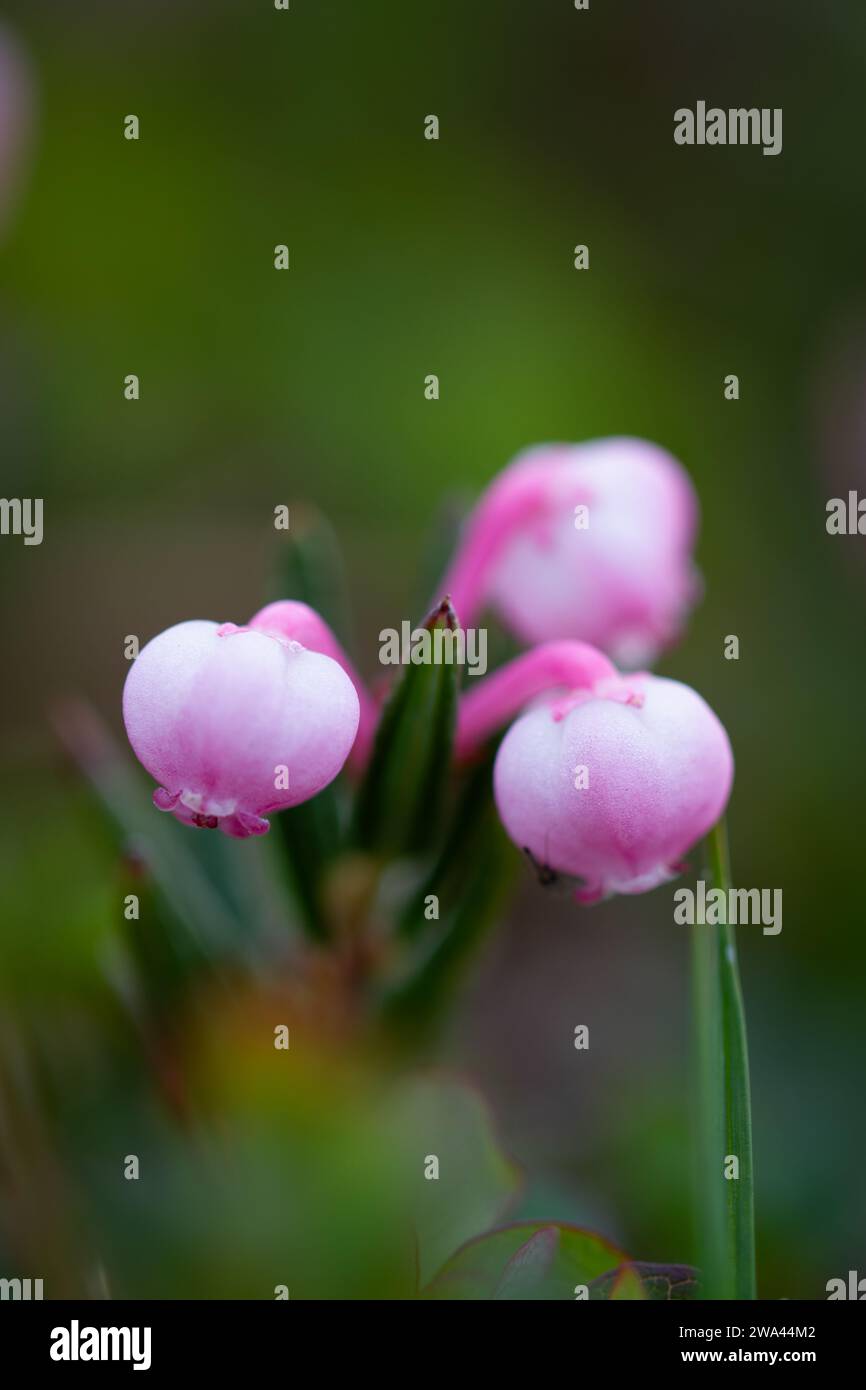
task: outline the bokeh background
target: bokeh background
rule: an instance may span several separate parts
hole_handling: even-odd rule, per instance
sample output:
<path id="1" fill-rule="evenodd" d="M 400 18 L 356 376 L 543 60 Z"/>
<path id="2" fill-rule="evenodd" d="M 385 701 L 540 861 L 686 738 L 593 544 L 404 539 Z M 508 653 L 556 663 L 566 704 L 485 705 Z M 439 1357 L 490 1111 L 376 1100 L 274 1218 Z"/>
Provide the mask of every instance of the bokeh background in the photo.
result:
<path id="1" fill-rule="evenodd" d="M 313 502 L 331 517 L 348 560 L 360 665 L 375 674 L 379 629 L 417 615 L 419 554 L 445 496 L 472 495 L 525 444 L 634 433 L 664 444 L 687 465 L 701 497 L 704 600 L 662 670 L 696 685 L 728 725 L 739 769 L 729 820 L 736 882 L 784 890 L 782 935 L 740 934 L 752 1058 L 760 1290 L 768 1297 L 824 1298 L 825 1283 L 866 1259 L 862 885 L 865 539 L 826 535 L 826 500 L 866 486 L 866 212 L 861 179 L 866 16 L 860 1 L 604 3 L 578 14 L 567 0 L 409 5 L 403 0 L 297 0 L 281 15 L 265 0 L 148 0 L 5 3 L 2 42 L 16 44 L 16 78 L 0 150 L 12 149 L 0 260 L 0 393 L 3 495 L 45 498 L 44 544 L 2 538 L 2 1000 L 25 1033 L 35 1018 L 67 1047 L 69 1023 L 105 1009 L 104 954 L 117 920 L 117 860 L 93 818 L 90 795 L 63 760 L 45 713 L 59 696 L 83 692 L 118 730 L 124 635 L 146 637 L 187 616 L 243 622 L 267 596 L 275 504 Z M 465 983 L 438 1058 L 471 1078 L 490 1099 L 505 1147 L 531 1174 L 523 1210 L 597 1226 L 642 1259 L 689 1260 L 687 942 L 664 892 L 584 910 L 520 874 L 518 896 Z M 672 139 L 674 109 L 707 104 L 784 108 L 784 153 L 767 159 L 755 148 L 678 149 Z M 273 246 L 288 243 L 292 270 L 273 271 Z M 575 1024 L 590 1024 L 590 1053 L 572 1048 Z M 589 244 L 590 272 L 573 270 L 574 244 Z M 123 400 L 123 377 L 140 375 L 141 401 Z M 740 636 L 740 661 L 723 659 L 724 635 Z M 122 139 L 126 113 L 141 120 L 138 143 Z M 442 122 L 438 143 L 422 139 L 428 112 Z M 724 400 L 723 378 L 738 373 L 740 401 Z M 439 374 L 441 400 L 424 400 L 426 374 Z M 93 1099 L 80 1096 L 80 1125 L 95 1124 Z"/>

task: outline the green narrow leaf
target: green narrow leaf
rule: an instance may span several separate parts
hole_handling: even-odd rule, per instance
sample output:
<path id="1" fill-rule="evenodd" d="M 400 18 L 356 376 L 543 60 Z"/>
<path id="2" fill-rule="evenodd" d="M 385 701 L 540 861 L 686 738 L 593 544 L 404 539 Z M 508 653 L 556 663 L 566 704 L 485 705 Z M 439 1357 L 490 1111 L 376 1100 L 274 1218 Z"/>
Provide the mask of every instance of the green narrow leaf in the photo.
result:
<path id="1" fill-rule="evenodd" d="M 381 1015 L 386 1027 L 401 1035 L 404 1041 L 419 1047 L 432 1031 L 463 972 L 467 968 L 488 929 L 495 923 L 508 895 L 517 860 L 496 815 L 489 791 L 487 804 L 473 827 L 470 852 L 461 857 L 459 878 L 449 870 L 436 894 L 440 901 L 441 920 L 424 924 L 433 930 L 411 944 L 396 981 L 387 987 L 381 1002 Z"/>
<path id="2" fill-rule="evenodd" d="M 244 846 L 227 843 L 217 832 L 193 830 L 179 825 L 174 818 L 156 810 L 145 783 L 94 710 L 81 701 L 68 701 L 55 711 L 55 724 L 63 742 L 93 788 L 120 856 L 131 850 L 146 868 L 155 888 L 170 906 L 174 922 L 191 937 L 189 947 L 178 947 L 181 955 L 195 953 L 212 962 L 254 960 L 262 944 L 258 922 L 238 907 L 239 898 L 227 890 L 227 874 L 246 874 L 251 866 L 239 867 Z M 287 903 L 284 926 L 293 927 Z M 222 865 L 216 873 L 214 861 Z"/>
<path id="3" fill-rule="evenodd" d="M 433 843 L 448 781 L 457 707 L 458 667 L 455 661 L 405 666 L 385 706 L 380 719 L 371 760 L 358 795 L 354 828 L 355 841 L 361 849 L 398 855 L 416 852 Z M 422 624 L 435 640 L 436 633 L 456 634 L 458 621 L 447 599 Z"/>
<path id="4" fill-rule="evenodd" d="M 324 940 L 329 932 L 322 896 L 322 889 L 326 875 L 340 849 L 342 820 L 338 782 L 333 782 L 308 801 L 275 815 L 271 826 L 278 837 L 293 886 L 303 911 L 305 923 L 311 935 Z"/>
<path id="5" fill-rule="evenodd" d="M 491 744 L 479 763 L 467 772 L 450 817 L 445 841 L 432 870 L 410 896 L 397 922 L 397 964 L 380 995 L 384 1023 L 418 1045 L 431 1031 L 442 1008 L 505 902 L 518 862 L 500 824 L 492 793 L 492 770 L 497 745 Z M 435 916 L 427 909 L 435 904 Z"/>
<path id="6" fill-rule="evenodd" d="M 430 896 L 436 896 L 440 901 L 453 902 L 459 897 L 461 885 L 476 862 L 478 849 L 484 841 L 488 816 L 492 803 L 492 773 L 498 739 L 487 751 L 480 761 L 468 770 L 458 793 L 453 811 L 449 816 L 445 841 L 432 869 L 407 901 L 398 921 L 398 934 L 407 939 L 417 938 L 424 931 L 435 935 L 435 927 L 425 915 L 425 906 Z"/>
<path id="7" fill-rule="evenodd" d="M 705 1297 L 748 1300 L 756 1298 L 753 1169 L 749 1067 L 744 1008 L 733 925 L 696 923 L 692 928 L 693 994 L 698 1090 L 698 1170 L 696 1222 Z M 724 818 L 715 827 L 706 840 L 709 876 L 714 887 L 722 890 L 729 901 L 731 878 Z M 729 1179 L 724 1172 L 729 1155 L 739 1160 L 739 1176 Z"/>
<path id="8" fill-rule="evenodd" d="M 160 1024 L 173 1017 L 189 984 L 210 970 L 210 959 L 173 911 L 170 902 L 155 884 L 147 864 L 136 852 L 134 845 L 130 845 L 122 861 L 119 901 L 124 905 L 123 922 L 123 946 L 132 969 L 134 996 L 124 1000 L 134 1011 L 143 1010 L 149 1018 Z M 137 899 L 137 916 L 129 918 L 124 907 L 132 895 Z"/>

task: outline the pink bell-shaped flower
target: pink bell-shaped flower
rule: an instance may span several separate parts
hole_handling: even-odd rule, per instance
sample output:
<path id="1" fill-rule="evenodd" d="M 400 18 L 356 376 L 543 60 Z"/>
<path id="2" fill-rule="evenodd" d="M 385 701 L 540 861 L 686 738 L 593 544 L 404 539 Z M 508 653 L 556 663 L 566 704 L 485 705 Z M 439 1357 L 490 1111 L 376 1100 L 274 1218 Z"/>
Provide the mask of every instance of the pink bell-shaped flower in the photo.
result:
<path id="1" fill-rule="evenodd" d="M 155 637 L 140 652 L 128 674 L 123 695 L 123 714 L 130 742 L 141 763 L 160 784 L 153 802 L 189 824 L 216 828 L 239 838 L 267 831 L 266 815 L 311 799 L 338 775 L 352 749 L 359 723 L 359 698 L 352 681 L 336 660 L 278 632 L 197 620 L 179 623 Z"/>
<path id="2" fill-rule="evenodd" d="M 502 740 L 494 764 L 494 794 L 500 816 L 510 838 L 542 868 L 583 880 L 577 898 L 588 903 L 611 893 L 641 893 L 676 875 L 684 853 L 718 821 L 726 805 L 733 780 L 733 757 L 727 734 L 715 714 L 695 691 L 680 682 L 643 673 L 622 677 L 600 651 L 579 641 L 544 643 L 501 667 L 461 697 L 456 743 L 458 759 L 471 759 L 497 729 L 524 710 Z"/>
<path id="3" fill-rule="evenodd" d="M 592 643 L 629 668 L 651 662 L 659 650 L 675 640 L 700 587 L 691 557 L 698 520 L 698 502 L 689 477 L 679 463 L 663 449 L 638 439 L 615 438 L 579 445 L 544 445 L 523 452 L 490 485 L 470 518 L 455 560 L 441 587 L 448 593 L 464 627 L 472 625 L 484 607 L 491 606 L 520 639 L 528 643 L 570 638 Z"/>
<path id="4" fill-rule="evenodd" d="M 715 714 L 695 691 L 678 681 L 642 674 L 625 677 L 615 675 L 530 709 L 509 729 L 498 751 L 494 772 L 494 793 L 499 813 L 510 839 L 532 855 L 538 866 L 583 880 L 577 898 L 587 903 L 614 893 L 643 893 L 676 875 L 686 852 L 715 825 L 727 804 L 733 777 L 733 757 L 727 734 Z"/>

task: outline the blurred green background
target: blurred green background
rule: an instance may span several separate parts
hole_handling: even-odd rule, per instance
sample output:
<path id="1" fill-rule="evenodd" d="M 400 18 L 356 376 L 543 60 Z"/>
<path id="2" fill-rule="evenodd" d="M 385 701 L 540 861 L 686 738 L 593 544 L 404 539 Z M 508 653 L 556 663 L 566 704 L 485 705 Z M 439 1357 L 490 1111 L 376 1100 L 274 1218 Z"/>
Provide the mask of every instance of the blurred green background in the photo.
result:
<path id="1" fill-rule="evenodd" d="M 695 685 L 726 722 L 738 762 L 730 820 L 736 882 L 784 889 L 784 929 L 778 937 L 741 933 L 752 1056 L 760 1291 L 768 1297 L 824 1298 L 824 1284 L 866 1259 L 862 885 L 864 538 L 826 535 L 826 499 L 866 485 L 866 222 L 861 159 L 866 22 L 862 1 L 599 3 L 578 14 L 568 0 L 437 1 L 294 0 L 285 15 L 263 0 L 151 0 L 135 5 L 20 1 L 3 11 L 29 62 L 35 121 L 0 259 L 0 396 L 4 495 L 45 498 L 44 544 L 2 538 L 3 725 L 2 996 L 20 1019 L 67 1020 L 104 1007 L 103 951 L 117 924 L 117 866 L 78 780 L 66 770 L 45 715 L 54 698 L 83 691 L 118 729 L 124 640 L 194 616 L 243 622 L 266 597 L 276 503 L 314 502 L 330 515 L 348 557 L 362 669 L 375 675 L 378 630 L 416 615 L 418 555 L 445 494 L 473 494 L 522 446 L 544 440 L 636 433 L 665 445 L 687 465 L 701 497 L 705 598 L 663 670 Z M 524 1214 L 593 1224 L 640 1258 L 683 1261 L 693 1255 L 687 1198 L 687 941 L 663 892 L 582 911 L 523 877 L 520 895 L 464 989 L 441 1054 L 489 1096 L 506 1148 L 532 1175 Z M 784 108 L 784 151 L 774 159 L 753 148 L 682 149 L 673 144 L 673 111 L 697 102 Z M 291 271 L 274 272 L 274 244 L 290 246 Z M 574 244 L 589 244 L 590 272 L 573 270 Z M 576 1024 L 590 1024 L 590 1052 L 572 1049 Z M 140 375 L 141 400 L 124 401 L 123 378 Z M 723 377 L 739 374 L 741 400 L 724 400 Z M 740 661 L 723 660 L 723 638 L 740 636 Z M 142 122 L 138 143 L 122 139 L 128 112 Z M 424 400 L 426 374 L 440 376 L 441 400 Z M 422 138 L 428 113 L 441 121 L 439 142 Z"/>

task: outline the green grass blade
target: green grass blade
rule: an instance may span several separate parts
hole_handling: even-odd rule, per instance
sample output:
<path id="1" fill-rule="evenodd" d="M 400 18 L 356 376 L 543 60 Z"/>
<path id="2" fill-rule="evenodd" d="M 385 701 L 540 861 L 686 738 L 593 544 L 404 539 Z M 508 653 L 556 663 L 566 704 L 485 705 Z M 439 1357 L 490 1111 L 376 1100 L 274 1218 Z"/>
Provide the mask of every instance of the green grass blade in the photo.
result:
<path id="1" fill-rule="evenodd" d="M 744 1006 L 733 925 L 695 924 L 692 929 L 693 995 L 698 1092 L 698 1233 L 704 1297 L 747 1300 L 756 1298 L 754 1215 L 754 1186 L 749 1069 Z M 732 886 L 725 823 L 721 820 L 707 838 L 707 857 L 712 886 L 728 893 Z M 739 1176 L 726 1178 L 725 1166 L 732 1155 L 739 1160 Z"/>

